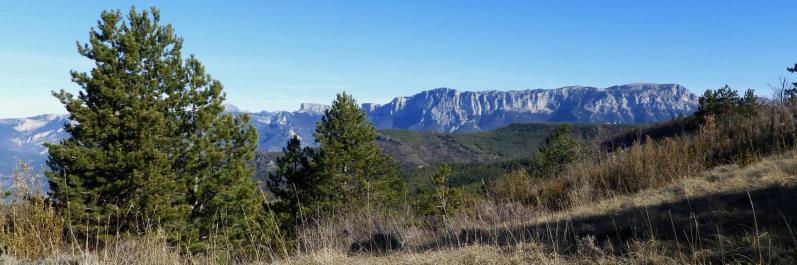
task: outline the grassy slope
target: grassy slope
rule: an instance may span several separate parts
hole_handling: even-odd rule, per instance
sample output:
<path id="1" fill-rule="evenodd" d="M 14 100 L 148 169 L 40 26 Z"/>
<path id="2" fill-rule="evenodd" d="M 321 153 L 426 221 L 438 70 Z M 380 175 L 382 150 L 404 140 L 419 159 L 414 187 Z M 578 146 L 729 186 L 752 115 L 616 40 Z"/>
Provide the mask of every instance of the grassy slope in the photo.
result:
<path id="1" fill-rule="evenodd" d="M 706 171 L 702 176 L 678 180 L 666 186 L 598 201 L 584 201 L 572 209 L 556 212 L 538 211 L 531 209 L 519 212 L 509 209 L 496 208 L 489 211 L 478 222 L 454 220 L 454 236 L 447 235 L 445 230 L 437 236 L 410 234 L 404 238 L 419 238 L 405 250 L 386 255 L 352 255 L 333 248 L 280 260 L 277 264 L 522 264 L 596 264 L 719 264 L 732 261 L 771 264 L 791 264 L 796 257 L 797 241 L 794 230 L 797 225 L 797 160 L 797 151 L 771 157 L 743 168 L 733 165 L 722 166 Z"/>

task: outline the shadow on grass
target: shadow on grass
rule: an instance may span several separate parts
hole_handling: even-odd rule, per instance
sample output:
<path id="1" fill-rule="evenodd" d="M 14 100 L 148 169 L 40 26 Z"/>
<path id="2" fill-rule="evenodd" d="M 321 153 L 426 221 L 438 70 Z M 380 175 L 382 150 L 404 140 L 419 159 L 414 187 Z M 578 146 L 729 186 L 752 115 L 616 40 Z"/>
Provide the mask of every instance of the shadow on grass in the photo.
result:
<path id="1" fill-rule="evenodd" d="M 691 198 L 676 202 L 637 208 L 630 208 L 607 214 L 558 221 L 527 226 L 498 229 L 470 229 L 460 231 L 457 236 L 441 237 L 417 249 L 421 251 L 475 244 L 484 244 L 505 246 L 532 241 L 540 243 L 555 252 L 567 255 L 577 254 L 587 238 L 591 246 L 596 241 L 598 250 L 617 255 L 623 255 L 631 251 L 629 242 L 654 240 L 674 251 L 693 253 L 700 252 L 709 259 L 722 263 L 727 262 L 726 257 L 734 258 L 758 259 L 764 256 L 774 262 L 796 260 L 795 249 L 797 242 L 792 231 L 797 225 L 797 187 L 771 187 L 747 192 L 731 193 Z"/>

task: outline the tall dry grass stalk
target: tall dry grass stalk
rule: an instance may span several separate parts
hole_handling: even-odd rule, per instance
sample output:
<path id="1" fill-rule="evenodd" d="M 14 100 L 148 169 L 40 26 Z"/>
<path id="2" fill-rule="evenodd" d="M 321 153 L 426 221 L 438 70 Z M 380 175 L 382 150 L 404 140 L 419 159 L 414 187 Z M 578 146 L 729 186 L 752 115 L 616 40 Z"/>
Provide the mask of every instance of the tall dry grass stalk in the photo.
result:
<path id="1" fill-rule="evenodd" d="M 64 243 L 62 235 L 64 224 L 60 215 L 46 200 L 40 186 L 34 186 L 35 176 L 31 174 L 29 165 L 20 163 L 12 175 L 13 179 L 10 187 L 0 187 L 0 191 L 6 195 L 3 202 L 0 206 L 0 250 L 8 255 L 19 258 L 35 260 L 59 253 Z"/>

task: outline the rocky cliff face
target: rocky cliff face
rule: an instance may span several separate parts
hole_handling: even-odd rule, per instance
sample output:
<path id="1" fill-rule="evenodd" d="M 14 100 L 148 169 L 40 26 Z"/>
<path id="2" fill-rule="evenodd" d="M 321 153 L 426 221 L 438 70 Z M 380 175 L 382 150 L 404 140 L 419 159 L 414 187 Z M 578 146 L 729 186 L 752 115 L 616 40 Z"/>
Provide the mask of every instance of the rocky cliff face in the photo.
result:
<path id="1" fill-rule="evenodd" d="M 472 92 L 443 88 L 426 91 L 407 97 L 399 97 L 386 104 L 365 103 L 361 106 L 378 129 L 401 129 L 421 131 L 460 132 L 490 130 L 514 123 L 546 122 L 601 123 L 650 123 L 670 119 L 680 115 L 688 115 L 696 110 L 697 97 L 682 86 L 674 84 L 658 84 L 639 83 L 604 88 L 573 86 L 549 90 L 495 91 Z M 42 115 L 28 118 L 0 120 L 0 175 L 8 175 L 18 160 L 28 161 L 41 168 L 46 158 L 45 142 L 53 142 L 67 136 L 62 127 L 67 121 L 67 115 Z M 297 135 L 307 144 L 314 144 L 313 134 L 316 123 L 329 106 L 317 104 L 302 104 L 299 110 L 291 112 L 285 111 L 251 113 L 252 123 L 259 131 L 259 151 L 280 151 L 290 137 Z M 233 113 L 242 112 L 233 106 L 228 106 L 227 111 Z"/>
<path id="2" fill-rule="evenodd" d="M 689 115 L 697 109 L 697 97 L 683 86 L 672 84 L 637 83 L 605 88 L 574 86 L 550 90 L 494 91 L 473 92 L 442 88 L 426 91 L 407 97 L 399 97 L 386 104 L 365 103 L 360 106 L 378 129 L 401 129 L 417 131 L 460 132 L 491 130 L 515 123 L 544 122 L 596 123 L 609 124 L 628 124 L 651 123 Z M 314 126 L 328 106 L 313 104 L 302 104 L 300 111 L 252 114 L 262 122 L 254 125 L 261 129 L 261 150 L 278 151 L 293 134 L 298 134 L 306 143 L 311 144 Z"/>
<path id="3" fill-rule="evenodd" d="M 315 130 L 316 124 L 321 118 L 328 106 L 319 104 L 315 104 L 303 103 L 298 111 L 291 112 L 285 111 L 251 113 L 252 121 L 253 125 L 257 128 L 259 137 L 258 149 L 262 151 L 280 151 L 286 144 L 289 139 L 294 135 L 298 135 L 301 140 L 306 144 L 310 144 L 314 142 L 313 134 Z"/>
<path id="4" fill-rule="evenodd" d="M 371 119 L 378 128 L 408 129 L 408 130 L 453 132 L 489 130 L 505 126 L 512 123 L 535 122 L 611 123 L 649 123 L 673 118 L 679 115 L 688 115 L 695 111 L 697 104 L 697 97 L 682 86 L 674 84 L 653 84 L 641 83 L 604 88 L 574 86 L 550 90 L 543 90 L 463 92 L 447 88 L 441 88 L 420 93 L 413 96 L 397 98 L 387 104 L 376 106 L 370 105 L 366 108 Z"/>
<path id="5" fill-rule="evenodd" d="M 55 142 L 67 136 L 63 129 L 64 124 L 68 122 L 67 115 L 53 115 L 51 114 L 19 119 L 0 119 L 0 187 L 2 187 L 10 182 L 9 178 L 18 162 L 23 161 L 28 163 L 32 166 L 31 173 L 36 174 L 40 173 L 40 169 L 44 168 L 44 164 L 47 157 L 47 151 L 43 144 L 49 142 Z"/>

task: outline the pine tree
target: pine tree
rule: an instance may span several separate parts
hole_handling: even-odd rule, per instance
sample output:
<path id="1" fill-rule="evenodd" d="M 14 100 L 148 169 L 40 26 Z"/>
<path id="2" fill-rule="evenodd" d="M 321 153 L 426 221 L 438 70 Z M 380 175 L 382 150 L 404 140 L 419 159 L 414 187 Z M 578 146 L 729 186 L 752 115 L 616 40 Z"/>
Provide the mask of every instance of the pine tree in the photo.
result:
<path id="1" fill-rule="evenodd" d="M 753 89 L 749 89 L 745 91 L 744 96 L 740 99 L 739 108 L 739 112 L 744 115 L 751 117 L 754 116 L 758 116 L 760 113 L 761 102 L 760 104 L 758 97 L 754 93 Z"/>
<path id="2" fill-rule="evenodd" d="M 786 100 L 789 101 L 794 101 L 797 97 L 797 82 L 792 82 L 792 87 L 784 90 L 783 92 Z M 792 73 L 797 73 L 797 64 L 793 64 L 795 65 L 792 67 L 787 68 L 787 72 L 788 71 Z"/>
<path id="3" fill-rule="evenodd" d="M 268 181 L 268 186 L 270 190 L 278 200 L 274 204 L 274 210 L 280 214 L 280 221 L 283 231 L 292 234 L 295 227 L 309 217 L 308 215 L 316 211 L 313 207 L 315 201 L 319 201 L 319 191 L 317 188 L 318 181 L 315 177 L 312 159 L 315 153 L 313 148 L 307 147 L 301 148 L 301 141 L 297 136 L 293 136 L 288 142 L 281 155 L 277 158 L 275 163 L 277 167 L 275 171 L 269 174 Z"/>
<path id="4" fill-rule="evenodd" d="M 72 231 L 89 233 L 83 236 L 96 235 L 100 238 L 118 233 L 142 234 L 154 228 L 164 229 L 171 239 L 199 243 L 193 247 L 204 247 L 209 240 L 222 240 L 238 245 L 267 242 L 263 232 L 267 230 L 262 211 L 262 200 L 251 178 L 253 170 L 250 162 L 253 158 L 257 136 L 246 115 L 236 116 L 223 113 L 224 96 L 221 83 L 207 75 L 202 65 L 193 55 L 184 60 L 181 53 L 183 40 L 175 34 L 171 25 L 160 25 L 160 15 L 157 9 L 139 12 L 132 8 L 125 20 L 119 10 L 102 12 L 97 28 L 90 31 L 88 44 L 78 44 L 78 52 L 95 63 L 90 73 L 71 71 L 72 80 L 82 88 L 77 97 L 64 91 L 52 93 L 65 105 L 72 122 L 64 126 L 70 137 L 56 144 L 49 144 L 48 175 L 53 200 L 68 213 Z"/>
<path id="5" fill-rule="evenodd" d="M 733 90 L 727 85 L 726 85 L 716 91 L 709 89 L 698 100 L 698 109 L 695 114 L 698 117 L 704 117 L 710 115 L 717 117 L 726 117 L 737 112 L 740 100 L 737 91 Z"/>
<path id="6" fill-rule="evenodd" d="M 466 202 L 462 188 L 450 187 L 448 182 L 452 172 L 452 168 L 447 164 L 443 164 L 435 175 L 431 177 L 432 183 L 431 189 L 422 189 L 414 204 L 417 213 L 423 216 L 436 217 L 433 222 L 442 222 L 445 217 L 455 214 L 465 206 Z"/>
<path id="7" fill-rule="evenodd" d="M 571 162 L 578 159 L 581 149 L 581 143 L 576 139 L 571 136 L 571 128 L 569 124 L 560 124 L 551 135 L 547 137 L 543 146 L 538 151 L 534 159 L 534 173 L 538 175 L 551 176 L 560 172 Z"/>
<path id="8" fill-rule="evenodd" d="M 319 202 L 322 208 L 329 209 L 341 209 L 363 207 L 368 211 L 373 206 L 389 206 L 398 204 L 400 197 L 404 190 L 404 184 L 398 176 L 398 167 L 396 162 L 390 157 L 382 153 L 376 141 L 376 130 L 350 95 L 344 93 L 338 94 L 330 109 L 326 110 L 321 120 L 317 125 L 315 136 L 319 148 L 316 160 L 319 177 L 319 191 L 325 198 Z"/>

